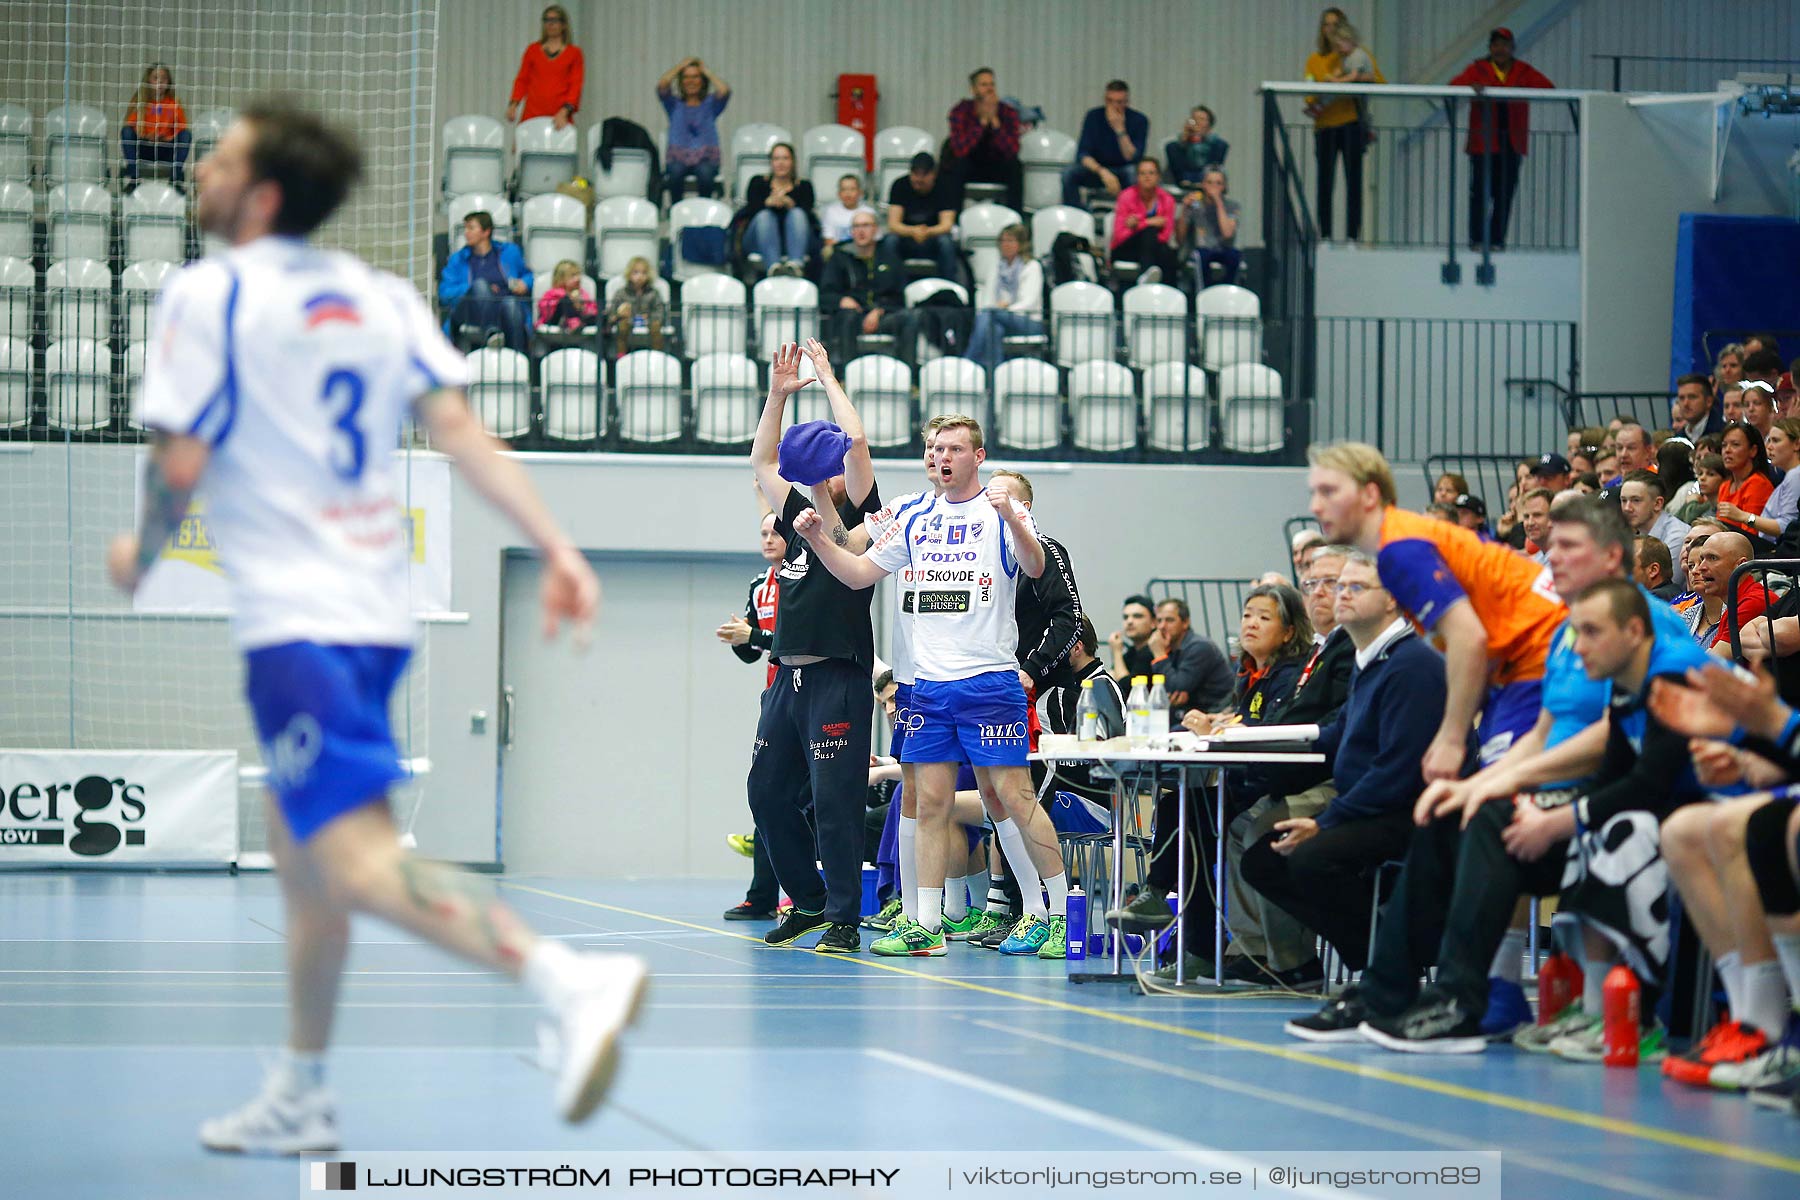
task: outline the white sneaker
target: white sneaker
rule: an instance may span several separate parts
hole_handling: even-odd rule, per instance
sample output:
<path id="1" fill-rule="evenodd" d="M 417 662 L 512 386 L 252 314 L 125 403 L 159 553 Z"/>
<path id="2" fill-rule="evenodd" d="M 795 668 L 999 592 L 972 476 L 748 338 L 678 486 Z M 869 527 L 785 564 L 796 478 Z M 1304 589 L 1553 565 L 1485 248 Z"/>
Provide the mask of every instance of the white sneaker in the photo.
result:
<path id="1" fill-rule="evenodd" d="M 589 954 L 590 982 L 574 986 L 557 1006 L 555 1036 L 560 1053 L 555 1094 L 556 1109 L 566 1122 L 577 1123 L 586 1119 L 602 1102 L 618 1066 L 620 1034 L 636 1017 L 648 987 L 648 964 L 633 955 Z"/>
<path id="2" fill-rule="evenodd" d="M 285 1070 L 278 1068 L 271 1072 L 260 1095 L 234 1113 L 202 1122 L 198 1135 L 203 1146 L 210 1150 L 255 1155 L 289 1156 L 337 1150 L 340 1144 L 336 1128 L 334 1098 L 323 1086 L 293 1091 Z"/>
<path id="3" fill-rule="evenodd" d="M 1160 283 L 1163 277 L 1163 273 L 1160 267 L 1153 265 L 1141 273 L 1137 282 L 1142 285 L 1152 285 Z"/>

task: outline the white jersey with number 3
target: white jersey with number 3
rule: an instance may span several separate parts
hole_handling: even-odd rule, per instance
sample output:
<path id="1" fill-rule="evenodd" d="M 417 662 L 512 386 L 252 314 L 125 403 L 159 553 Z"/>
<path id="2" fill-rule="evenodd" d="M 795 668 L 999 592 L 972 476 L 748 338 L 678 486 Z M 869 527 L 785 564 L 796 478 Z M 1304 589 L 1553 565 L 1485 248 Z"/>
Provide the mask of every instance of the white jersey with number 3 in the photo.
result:
<path id="1" fill-rule="evenodd" d="M 400 508 L 404 487 L 395 450 L 410 403 L 435 388 L 464 386 L 466 362 L 445 339 L 424 302 L 409 285 L 352 257 L 285 238 L 266 238 L 187 267 L 170 280 L 157 307 L 138 406 L 138 419 L 146 428 L 203 439 L 212 449 L 200 492 L 205 522 L 233 588 L 235 639 L 247 649 L 296 641 L 360 645 L 409 645 L 415 636 L 408 601 L 408 542 Z"/>

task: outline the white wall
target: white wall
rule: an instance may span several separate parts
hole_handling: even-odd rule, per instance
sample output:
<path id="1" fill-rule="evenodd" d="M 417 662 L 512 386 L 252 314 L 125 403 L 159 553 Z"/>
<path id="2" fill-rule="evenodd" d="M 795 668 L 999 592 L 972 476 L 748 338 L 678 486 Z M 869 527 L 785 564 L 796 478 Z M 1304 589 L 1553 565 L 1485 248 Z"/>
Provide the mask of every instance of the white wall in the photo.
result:
<path id="1" fill-rule="evenodd" d="M 1446 255 L 1443 249 L 1374 248 L 1327 242 L 1316 250 L 1315 312 L 1320 316 L 1512 320 L 1577 320 L 1579 315 L 1580 257 L 1574 253 L 1536 253 L 1508 251 L 1494 256 L 1495 284 L 1479 286 L 1475 279 L 1479 255 L 1458 251 L 1462 282 L 1445 286 L 1440 277 Z"/>

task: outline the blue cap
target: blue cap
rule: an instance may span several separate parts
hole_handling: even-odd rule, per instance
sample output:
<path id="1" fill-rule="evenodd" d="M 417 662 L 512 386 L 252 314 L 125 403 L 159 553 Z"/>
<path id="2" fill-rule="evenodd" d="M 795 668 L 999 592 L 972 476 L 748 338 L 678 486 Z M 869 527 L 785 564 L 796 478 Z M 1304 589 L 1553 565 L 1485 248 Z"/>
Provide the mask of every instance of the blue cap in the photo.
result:
<path id="1" fill-rule="evenodd" d="M 851 446 L 852 439 L 838 425 L 822 420 L 797 424 L 786 431 L 779 445 L 778 458 L 780 474 L 786 480 L 804 486 L 812 486 L 843 473 L 844 460 Z"/>

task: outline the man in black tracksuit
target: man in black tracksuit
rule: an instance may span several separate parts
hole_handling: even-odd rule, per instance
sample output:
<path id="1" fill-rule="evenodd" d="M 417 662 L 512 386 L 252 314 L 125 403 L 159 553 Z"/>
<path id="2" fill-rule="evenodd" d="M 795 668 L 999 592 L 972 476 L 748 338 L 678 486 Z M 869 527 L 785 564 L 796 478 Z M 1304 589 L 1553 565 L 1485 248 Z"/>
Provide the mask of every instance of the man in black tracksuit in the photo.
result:
<path id="1" fill-rule="evenodd" d="M 847 361 L 854 355 L 858 334 L 882 334 L 894 336 L 896 356 L 911 364 L 915 356 L 913 315 L 905 307 L 902 273 L 875 251 L 877 227 L 873 213 L 858 213 L 852 218 L 852 241 L 839 245 L 825 265 L 821 280 L 821 321 L 830 352 Z"/>

